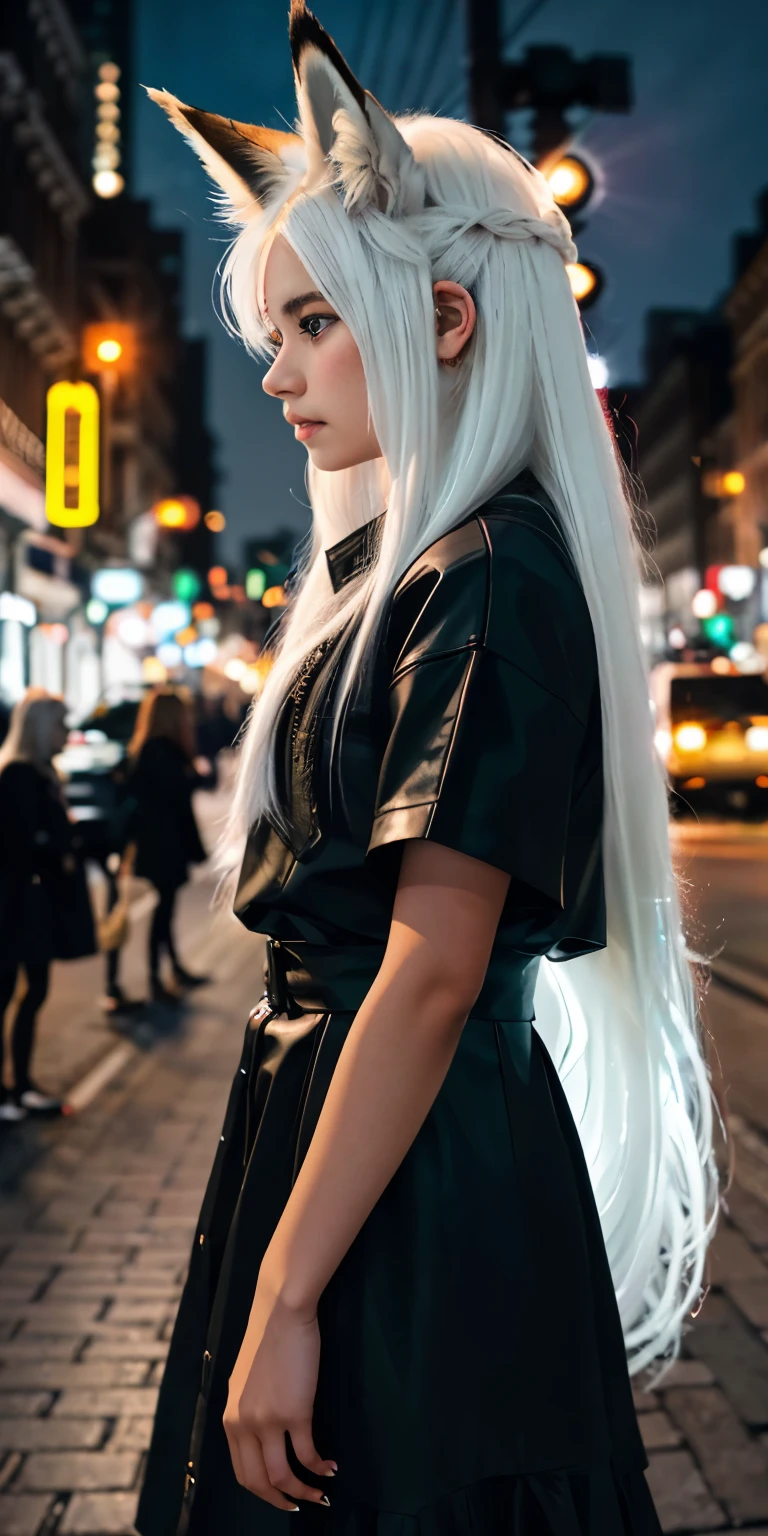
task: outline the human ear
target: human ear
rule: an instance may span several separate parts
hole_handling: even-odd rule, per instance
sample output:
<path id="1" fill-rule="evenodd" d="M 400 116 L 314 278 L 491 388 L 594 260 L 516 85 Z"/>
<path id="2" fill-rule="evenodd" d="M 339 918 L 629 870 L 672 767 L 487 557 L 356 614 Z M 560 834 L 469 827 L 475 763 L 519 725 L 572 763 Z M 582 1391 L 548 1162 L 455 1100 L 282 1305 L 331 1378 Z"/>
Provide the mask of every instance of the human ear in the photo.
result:
<path id="1" fill-rule="evenodd" d="M 433 296 L 435 308 L 436 346 L 438 360 L 452 367 L 457 364 L 475 329 L 476 321 L 476 307 L 471 294 L 461 285 L 442 279 L 433 285 Z"/>

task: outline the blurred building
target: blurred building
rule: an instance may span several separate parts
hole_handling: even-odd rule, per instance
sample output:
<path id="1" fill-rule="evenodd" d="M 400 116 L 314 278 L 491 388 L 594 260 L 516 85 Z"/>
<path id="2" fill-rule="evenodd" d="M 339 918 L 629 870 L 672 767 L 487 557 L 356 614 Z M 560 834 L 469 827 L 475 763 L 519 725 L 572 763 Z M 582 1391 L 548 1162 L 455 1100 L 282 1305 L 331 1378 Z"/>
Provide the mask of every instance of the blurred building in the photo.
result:
<path id="1" fill-rule="evenodd" d="M 719 315 L 687 310 L 657 310 L 648 312 L 643 360 L 646 383 L 642 389 L 613 391 L 620 418 L 630 413 L 636 428 L 637 469 L 644 489 L 644 504 L 652 523 L 648 580 L 642 596 L 645 618 L 650 627 L 687 623 L 692 598 L 701 585 L 705 568 L 719 559 L 723 541 L 717 515 L 717 503 L 708 496 L 706 474 L 708 443 L 717 424 L 730 412 L 731 341 L 727 325 Z"/>
<path id="2" fill-rule="evenodd" d="M 724 307 L 733 337 L 734 355 L 733 375 L 734 409 L 730 426 L 729 449 L 734 467 L 744 476 L 744 490 L 734 501 L 730 510 L 733 558 L 742 564 L 757 565 L 762 548 L 768 547 L 768 191 L 766 187 L 757 200 L 757 229 L 751 233 L 738 235 L 734 242 L 735 281 Z"/>

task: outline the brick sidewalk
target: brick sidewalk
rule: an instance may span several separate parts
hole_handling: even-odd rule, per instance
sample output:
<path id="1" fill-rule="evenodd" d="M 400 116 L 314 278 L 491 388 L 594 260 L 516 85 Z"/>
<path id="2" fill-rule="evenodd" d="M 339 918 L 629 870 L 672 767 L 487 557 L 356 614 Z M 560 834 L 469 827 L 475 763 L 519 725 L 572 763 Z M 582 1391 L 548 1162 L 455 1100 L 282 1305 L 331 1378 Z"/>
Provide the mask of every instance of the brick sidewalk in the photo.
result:
<path id="1" fill-rule="evenodd" d="M 252 940 L 228 935 L 215 970 L 227 981 L 203 995 L 184 1036 L 133 1062 L 80 1119 L 39 1130 L 38 1160 L 0 1204 L 0 1529 L 4 1536 L 111 1536 L 131 1531 L 145 1449 L 182 1276 L 221 1119 L 240 1032 L 258 987 Z M 685 1355 L 658 1393 L 636 1397 L 651 1464 L 649 1478 L 666 1532 L 743 1531 L 768 1536 L 768 1143 L 737 1118 L 734 1124 L 738 1177 L 712 1259 L 712 1292 L 686 1341 Z"/>

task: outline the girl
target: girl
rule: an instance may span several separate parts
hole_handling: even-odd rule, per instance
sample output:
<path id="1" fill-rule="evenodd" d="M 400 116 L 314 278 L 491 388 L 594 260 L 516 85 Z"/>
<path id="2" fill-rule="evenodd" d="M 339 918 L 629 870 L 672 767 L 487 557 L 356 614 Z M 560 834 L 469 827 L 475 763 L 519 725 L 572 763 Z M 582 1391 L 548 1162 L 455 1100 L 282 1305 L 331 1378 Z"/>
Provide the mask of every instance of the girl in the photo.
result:
<path id="1" fill-rule="evenodd" d="M 569 229 L 542 176 L 503 143 L 460 123 L 422 116 L 393 121 L 359 84 L 315 18 L 294 0 L 290 21 L 301 135 L 274 133 L 203 113 L 152 91 L 201 156 L 241 229 L 224 265 L 230 320 L 255 352 L 272 356 L 264 386 L 307 447 L 314 534 L 243 749 L 231 830 L 248 831 L 234 902 L 242 922 L 267 936 L 267 995 L 250 1019 L 198 1231 L 163 1387 L 137 1525 L 144 1535 L 275 1532 L 283 1510 L 341 1533 L 479 1532 L 510 1536 L 644 1536 L 657 1531 L 627 1372 L 674 1358 L 684 1318 L 697 1303 L 715 1203 L 710 1097 L 670 861 L 664 784 L 654 752 L 637 617 L 637 560 L 621 475 L 593 388 L 565 265 L 576 257 Z"/>
<path id="2" fill-rule="evenodd" d="M 158 689 L 144 696 L 138 712 L 135 729 L 127 752 L 130 764 L 127 789 L 134 806 L 127 825 L 126 843 L 135 845 L 134 874 L 148 879 L 159 893 L 149 933 L 149 966 L 151 994 L 155 1001 L 176 1003 L 179 994 L 166 988 L 160 970 L 163 951 L 167 951 L 175 981 L 180 989 L 204 985 L 208 978 L 194 975 L 184 968 L 177 953 L 172 927 L 177 894 L 189 877 L 189 864 L 202 862 L 206 857 L 197 826 L 192 803 L 193 790 L 202 782 L 194 763 L 195 742 L 192 714 L 189 705 L 171 690 Z"/>
<path id="3" fill-rule="evenodd" d="M 60 1112 L 62 1101 L 38 1088 L 30 1074 L 38 1013 L 48 996 L 51 960 L 91 955 L 96 947 L 90 904 L 83 871 L 76 857 L 79 839 L 69 816 L 52 759 L 63 749 L 67 738 L 64 701 L 39 689 L 31 689 L 14 705 L 8 735 L 0 751 L 0 1034 L 2 1018 L 16 991 L 19 970 L 24 972 L 25 990 L 16 1011 L 9 1042 L 14 1084 L 12 1092 L 3 1078 L 0 1121 L 17 1121 L 30 1113 L 49 1114 Z"/>

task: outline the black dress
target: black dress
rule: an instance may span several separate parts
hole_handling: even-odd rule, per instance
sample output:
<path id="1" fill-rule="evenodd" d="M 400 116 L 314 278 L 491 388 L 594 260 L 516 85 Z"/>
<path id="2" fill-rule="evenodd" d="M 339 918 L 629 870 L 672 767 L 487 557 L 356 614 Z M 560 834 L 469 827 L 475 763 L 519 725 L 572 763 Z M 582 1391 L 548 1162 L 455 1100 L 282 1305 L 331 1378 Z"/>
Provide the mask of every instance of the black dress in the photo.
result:
<path id="1" fill-rule="evenodd" d="M 404 838 L 427 837 L 502 868 L 513 877 L 485 982 L 427 1121 L 320 1298 L 321 1361 L 313 1424 L 318 1452 L 338 1462 L 329 1510 L 303 1501 L 298 1524 L 352 1536 L 658 1536 L 660 1529 L 643 1474 L 646 1460 L 635 1417 L 615 1296 L 582 1147 L 555 1069 L 532 1022 L 534 986 L 541 955 L 560 961 L 606 944 L 601 848 L 602 790 L 600 704 L 591 620 L 550 504 L 529 472 L 419 556 L 396 588 L 372 673 L 360 681 L 333 752 L 326 649 L 314 653 L 283 707 L 276 738 L 290 842 L 265 819 L 251 830 L 235 908 L 247 927 L 268 934 L 268 995 L 251 1017 L 201 1218 L 167 1367 L 137 1524 L 142 1536 L 286 1536 L 294 1519 L 243 1490 L 235 1481 L 222 1424 L 229 1376 L 243 1337 L 260 1264 L 306 1151 L 347 1032 L 383 958 Z M 374 521 L 327 553 L 334 587 L 352 579 L 370 557 L 379 529 Z"/>
<path id="2" fill-rule="evenodd" d="M 204 861 L 206 854 L 199 835 L 192 803 L 193 792 L 199 786 L 200 778 L 183 749 L 169 738 L 152 736 L 144 744 L 127 781 L 127 790 L 134 807 L 127 820 L 126 842 L 136 842 L 135 874 L 149 880 L 159 889 L 176 889 L 187 881 L 190 864 Z"/>
<path id="3" fill-rule="evenodd" d="M 19 965 L 40 968 L 55 960 L 75 959 L 95 954 L 97 946 L 78 829 L 69 819 L 61 787 L 55 773 L 26 760 L 14 759 L 0 772 L 0 975 L 16 971 Z"/>

